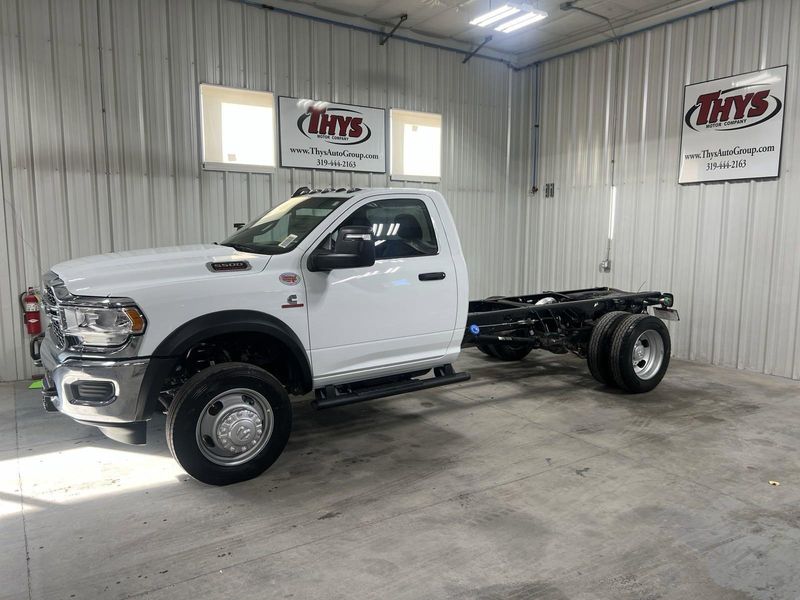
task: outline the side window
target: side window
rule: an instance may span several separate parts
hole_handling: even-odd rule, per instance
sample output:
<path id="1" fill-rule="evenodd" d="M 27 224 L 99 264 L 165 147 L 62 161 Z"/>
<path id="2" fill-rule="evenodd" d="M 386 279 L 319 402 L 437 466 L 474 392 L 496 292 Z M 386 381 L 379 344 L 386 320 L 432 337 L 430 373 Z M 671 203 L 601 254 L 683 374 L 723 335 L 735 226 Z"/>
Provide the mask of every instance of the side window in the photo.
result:
<path id="1" fill-rule="evenodd" d="M 434 255 L 439 252 L 432 222 L 427 207 L 420 199 L 388 199 L 368 203 L 357 210 L 344 222 L 342 226 L 370 226 L 374 233 L 376 259 L 384 259 Z"/>

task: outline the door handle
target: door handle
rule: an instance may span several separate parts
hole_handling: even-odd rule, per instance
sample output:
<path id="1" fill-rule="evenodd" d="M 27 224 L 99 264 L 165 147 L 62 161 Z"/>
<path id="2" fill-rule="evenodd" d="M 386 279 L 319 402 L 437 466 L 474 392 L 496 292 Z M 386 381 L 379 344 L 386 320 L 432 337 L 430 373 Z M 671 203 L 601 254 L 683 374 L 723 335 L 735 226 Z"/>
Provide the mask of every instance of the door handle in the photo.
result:
<path id="1" fill-rule="evenodd" d="M 443 280 L 446 276 L 446 272 L 432 272 L 428 273 L 422 273 L 418 275 L 419 281 L 430 281 Z"/>

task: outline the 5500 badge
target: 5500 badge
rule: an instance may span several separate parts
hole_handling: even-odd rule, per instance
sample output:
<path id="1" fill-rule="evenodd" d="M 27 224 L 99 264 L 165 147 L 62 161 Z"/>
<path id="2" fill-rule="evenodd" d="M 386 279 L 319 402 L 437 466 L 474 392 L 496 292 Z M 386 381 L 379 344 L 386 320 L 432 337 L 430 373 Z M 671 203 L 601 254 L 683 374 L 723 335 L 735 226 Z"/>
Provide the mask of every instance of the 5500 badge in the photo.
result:
<path id="1" fill-rule="evenodd" d="M 280 160 L 283 167 L 326 169 L 386 173 L 385 125 L 385 111 L 381 109 L 298 98 L 279 97 Z"/>

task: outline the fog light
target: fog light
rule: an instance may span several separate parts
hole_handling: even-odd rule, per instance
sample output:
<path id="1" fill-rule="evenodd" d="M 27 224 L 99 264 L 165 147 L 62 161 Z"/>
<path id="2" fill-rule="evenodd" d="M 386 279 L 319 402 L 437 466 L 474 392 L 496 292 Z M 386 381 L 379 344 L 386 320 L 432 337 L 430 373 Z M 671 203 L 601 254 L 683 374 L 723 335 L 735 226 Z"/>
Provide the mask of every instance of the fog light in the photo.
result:
<path id="1" fill-rule="evenodd" d="M 115 398 L 115 387 L 111 381 L 86 380 L 75 382 L 70 385 L 71 395 L 70 402 L 74 404 L 95 405 L 101 405 L 111 403 Z"/>

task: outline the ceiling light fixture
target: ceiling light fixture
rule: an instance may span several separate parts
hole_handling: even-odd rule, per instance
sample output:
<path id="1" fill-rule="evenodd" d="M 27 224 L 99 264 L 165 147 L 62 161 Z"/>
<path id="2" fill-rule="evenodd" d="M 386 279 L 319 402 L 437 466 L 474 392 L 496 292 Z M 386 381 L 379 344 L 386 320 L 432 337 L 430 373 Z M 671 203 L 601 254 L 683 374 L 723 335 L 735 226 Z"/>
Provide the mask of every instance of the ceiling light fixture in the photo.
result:
<path id="1" fill-rule="evenodd" d="M 496 22 L 520 12 L 520 9 L 506 4 L 496 9 L 483 14 L 470 21 L 470 25 L 485 27 Z"/>
<path id="2" fill-rule="evenodd" d="M 524 14 L 509 21 L 500 24 L 495 30 L 505 33 L 510 33 L 512 32 L 533 24 L 544 19 L 548 16 L 546 12 L 533 9 L 528 9 Z"/>

